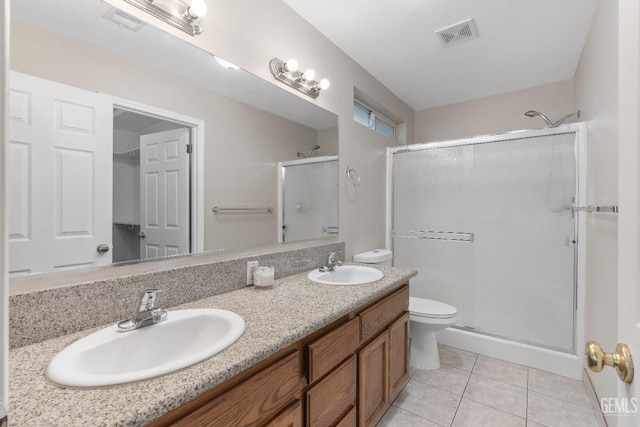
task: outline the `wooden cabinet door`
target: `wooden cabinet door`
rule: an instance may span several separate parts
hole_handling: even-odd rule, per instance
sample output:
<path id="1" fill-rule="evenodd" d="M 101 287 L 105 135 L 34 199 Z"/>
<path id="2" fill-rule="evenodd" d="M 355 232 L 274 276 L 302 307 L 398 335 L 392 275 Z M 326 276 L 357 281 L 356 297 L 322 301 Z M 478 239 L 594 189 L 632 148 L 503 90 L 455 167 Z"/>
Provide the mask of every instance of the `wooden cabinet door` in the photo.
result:
<path id="1" fill-rule="evenodd" d="M 359 385 L 358 405 L 359 411 L 359 424 L 361 427 L 368 426 L 374 426 L 384 413 L 389 405 L 389 371 L 388 367 L 389 361 L 388 331 L 386 331 L 370 343 L 359 352 L 359 377 L 358 381 Z"/>
<path id="2" fill-rule="evenodd" d="M 303 427 L 303 422 L 302 405 L 299 399 L 295 401 L 295 402 L 280 413 L 276 418 L 269 422 L 263 425 L 262 427 Z"/>
<path id="3" fill-rule="evenodd" d="M 389 329 L 389 380 L 390 390 L 389 397 L 391 402 L 396 397 L 409 379 L 409 313 L 405 313 L 402 317 L 394 322 Z"/>

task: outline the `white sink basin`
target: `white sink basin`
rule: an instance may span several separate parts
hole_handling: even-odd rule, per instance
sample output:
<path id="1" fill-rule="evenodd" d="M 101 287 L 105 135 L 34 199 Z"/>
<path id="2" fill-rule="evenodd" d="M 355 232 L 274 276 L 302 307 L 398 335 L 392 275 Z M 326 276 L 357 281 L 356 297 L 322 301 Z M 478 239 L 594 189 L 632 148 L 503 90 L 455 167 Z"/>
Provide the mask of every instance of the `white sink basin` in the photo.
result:
<path id="1" fill-rule="evenodd" d="M 46 370 L 47 377 L 54 383 L 69 387 L 99 387 L 127 383 L 151 378 L 173 372 L 205 360 L 233 344 L 244 332 L 245 322 L 242 317 L 231 311 L 215 309 L 192 309 L 168 312 L 167 320 L 160 323 L 127 332 L 119 332 L 116 325 L 105 328 L 75 342 L 56 354 L 50 362 Z"/>
<path id="2" fill-rule="evenodd" d="M 355 265 L 345 265 L 336 267 L 334 271 L 326 272 L 321 272 L 317 269 L 312 271 L 308 274 L 308 278 L 313 281 L 318 283 L 330 285 L 356 285 L 365 284 L 377 281 L 383 278 L 384 274 L 379 270 L 370 267 Z"/>

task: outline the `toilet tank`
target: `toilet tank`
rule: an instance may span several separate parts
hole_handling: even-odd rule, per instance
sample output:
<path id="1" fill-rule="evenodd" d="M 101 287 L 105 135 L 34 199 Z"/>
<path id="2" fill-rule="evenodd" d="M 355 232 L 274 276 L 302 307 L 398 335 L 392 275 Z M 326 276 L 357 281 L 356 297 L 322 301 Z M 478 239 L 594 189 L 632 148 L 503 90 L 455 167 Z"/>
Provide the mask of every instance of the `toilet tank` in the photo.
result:
<path id="1" fill-rule="evenodd" d="M 392 262 L 393 252 L 387 249 L 375 249 L 360 253 L 354 255 L 353 261 L 358 263 L 373 264 L 391 266 Z"/>

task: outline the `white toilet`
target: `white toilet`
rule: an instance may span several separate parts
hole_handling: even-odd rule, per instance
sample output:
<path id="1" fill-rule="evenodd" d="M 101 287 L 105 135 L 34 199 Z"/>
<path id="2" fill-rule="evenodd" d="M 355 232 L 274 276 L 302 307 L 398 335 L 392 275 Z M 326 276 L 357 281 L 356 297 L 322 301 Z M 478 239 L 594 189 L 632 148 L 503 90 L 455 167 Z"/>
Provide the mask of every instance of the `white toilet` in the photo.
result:
<path id="1" fill-rule="evenodd" d="M 393 254 L 391 250 L 385 249 L 375 249 L 353 255 L 353 261 L 358 263 L 373 264 L 391 266 Z"/>
<path id="2" fill-rule="evenodd" d="M 413 368 L 427 370 L 440 368 L 440 362 L 436 337 L 436 332 L 451 326 L 457 322 L 457 309 L 450 305 L 437 301 L 422 298 L 410 297 L 409 307 L 410 315 L 410 326 L 411 348 L 410 363 Z M 383 265 L 392 265 L 393 252 L 386 249 L 376 249 L 354 255 L 354 262 Z"/>
<path id="3" fill-rule="evenodd" d="M 409 300 L 411 346 L 410 351 L 410 363 L 412 368 L 429 370 L 441 368 L 436 336 L 436 332 L 444 329 L 453 325 L 457 322 L 457 312 L 456 308 L 445 303 L 424 298 L 410 297 Z"/>

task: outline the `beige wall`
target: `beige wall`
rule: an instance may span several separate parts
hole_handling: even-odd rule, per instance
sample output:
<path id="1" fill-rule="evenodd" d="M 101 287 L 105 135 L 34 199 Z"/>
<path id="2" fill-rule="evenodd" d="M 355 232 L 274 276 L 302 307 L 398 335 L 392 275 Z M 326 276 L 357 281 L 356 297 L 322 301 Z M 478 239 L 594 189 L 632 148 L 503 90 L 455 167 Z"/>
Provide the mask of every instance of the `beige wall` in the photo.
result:
<path id="1" fill-rule="evenodd" d="M 588 121 L 588 204 L 601 205 L 617 204 L 618 200 L 618 63 L 618 1 L 600 1 L 592 24 L 590 33 L 574 78 L 576 102 L 582 110 L 584 120 Z M 617 322 L 618 301 L 617 297 L 618 235 L 618 218 L 614 215 L 587 215 L 587 232 L 586 313 L 585 339 L 598 341 L 606 351 L 612 351 L 616 345 L 618 327 Z M 617 396 L 617 376 L 610 372 L 595 374 L 588 372 L 599 398 Z M 617 425 L 617 417 L 606 417 L 609 427 Z"/>
<path id="2" fill-rule="evenodd" d="M 261 215 L 216 215 L 211 212 L 212 206 L 277 206 L 277 162 L 295 159 L 298 151 L 306 152 L 317 142 L 318 132 L 312 129 L 198 87 L 101 51 L 46 33 L 22 23 L 12 22 L 11 69 L 88 90 L 102 92 L 200 119 L 205 120 L 205 250 L 253 246 L 277 242 L 277 213 Z M 333 142 L 333 154 L 337 154 L 337 142 Z"/>
<path id="3" fill-rule="evenodd" d="M 209 12 L 204 19 L 205 30 L 200 36 L 193 38 L 162 23 L 158 26 L 287 90 L 334 113 L 339 116 L 340 160 L 339 170 L 343 172 L 348 164 L 354 167 L 364 179 L 355 198 L 347 197 L 343 173 L 340 180 L 340 238 L 346 242 L 347 256 L 363 250 L 384 246 L 385 200 L 384 172 L 384 154 L 387 146 L 396 144 L 389 140 L 383 140 L 371 131 L 363 132 L 362 126 L 352 121 L 352 107 L 354 86 L 407 125 L 407 141 L 413 141 L 414 112 L 405 104 L 307 22 L 280 0 L 246 0 L 242 1 L 208 0 Z M 331 87 L 314 101 L 276 82 L 268 69 L 268 63 L 274 56 L 283 59 L 295 57 L 303 68 L 312 67 L 318 76 L 330 79 Z M 149 22 L 154 20 L 122 0 L 105 1 Z"/>
<path id="4" fill-rule="evenodd" d="M 529 110 L 536 110 L 546 115 L 550 120 L 555 121 L 567 114 L 575 111 L 581 107 L 574 104 L 574 89 L 572 79 L 521 90 L 434 108 L 416 112 L 415 125 L 415 142 L 424 142 L 473 136 L 516 130 L 545 127 L 546 123 L 539 117 L 529 118 L 523 114 Z"/>

